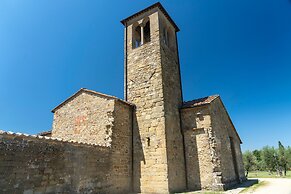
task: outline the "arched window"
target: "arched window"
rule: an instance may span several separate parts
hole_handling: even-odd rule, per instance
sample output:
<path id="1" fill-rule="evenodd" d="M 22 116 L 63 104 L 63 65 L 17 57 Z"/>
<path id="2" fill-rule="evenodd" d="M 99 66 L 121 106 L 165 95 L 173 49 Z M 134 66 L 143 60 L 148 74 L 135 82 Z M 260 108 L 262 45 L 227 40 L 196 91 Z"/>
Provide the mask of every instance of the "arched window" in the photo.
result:
<path id="1" fill-rule="evenodd" d="M 144 37 L 144 43 L 150 42 L 150 21 L 147 21 L 147 22 L 143 28 L 143 32 L 145 33 L 143 33 Z"/>
<path id="2" fill-rule="evenodd" d="M 139 25 L 137 26 L 133 29 L 133 48 L 137 48 L 137 47 L 141 46 L 141 28 Z"/>
<path id="3" fill-rule="evenodd" d="M 146 43 L 151 41 L 150 30 L 150 22 L 148 17 L 145 17 L 142 22 L 136 22 L 132 27 L 132 47 L 133 49 L 138 47 Z"/>

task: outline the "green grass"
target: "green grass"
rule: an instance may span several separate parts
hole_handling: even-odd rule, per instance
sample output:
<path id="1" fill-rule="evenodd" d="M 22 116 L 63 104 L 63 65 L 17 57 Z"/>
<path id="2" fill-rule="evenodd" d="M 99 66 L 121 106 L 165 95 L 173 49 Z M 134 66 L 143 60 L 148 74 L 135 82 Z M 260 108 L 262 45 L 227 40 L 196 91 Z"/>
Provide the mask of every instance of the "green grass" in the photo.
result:
<path id="1" fill-rule="evenodd" d="M 266 171 L 251 171 L 253 172 L 249 172 L 248 177 L 249 178 L 291 178 L 291 171 L 287 171 L 287 172 L 286 176 L 281 176 L 283 177 L 277 176 L 276 172 L 270 173 Z"/>
<path id="2" fill-rule="evenodd" d="M 252 193 L 257 189 L 260 187 L 267 185 L 267 182 L 265 181 L 259 181 L 259 183 L 253 185 L 247 188 L 246 188 L 239 193 Z"/>

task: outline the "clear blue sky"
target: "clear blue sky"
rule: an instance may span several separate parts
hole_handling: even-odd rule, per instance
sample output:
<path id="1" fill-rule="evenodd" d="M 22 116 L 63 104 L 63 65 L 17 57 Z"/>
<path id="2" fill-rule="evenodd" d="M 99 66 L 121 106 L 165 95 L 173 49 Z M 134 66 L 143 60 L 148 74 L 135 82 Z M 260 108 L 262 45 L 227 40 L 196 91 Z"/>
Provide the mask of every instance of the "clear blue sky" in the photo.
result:
<path id="1" fill-rule="evenodd" d="M 154 3 L 152 0 L 141 1 L 131 0 L 102 1 L 90 0 L 42 0 L 0 0 L 0 129 L 29 133 L 35 133 L 45 130 L 51 129 L 53 116 L 50 110 L 82 87 L 117 96 L 123 98 L 123 27 L 120 20 Z M 291 145 L 291 0 L 195 0 L 173 1 L 161 1 L 181 30 L 178 35 L 183 86 L 184 100 L 189 100 L 213 94 L 220 94 L 243 141 L 243 150 L 260 148 L 265 145 L 276 145 L 279 139 L 286 145 Z"/>

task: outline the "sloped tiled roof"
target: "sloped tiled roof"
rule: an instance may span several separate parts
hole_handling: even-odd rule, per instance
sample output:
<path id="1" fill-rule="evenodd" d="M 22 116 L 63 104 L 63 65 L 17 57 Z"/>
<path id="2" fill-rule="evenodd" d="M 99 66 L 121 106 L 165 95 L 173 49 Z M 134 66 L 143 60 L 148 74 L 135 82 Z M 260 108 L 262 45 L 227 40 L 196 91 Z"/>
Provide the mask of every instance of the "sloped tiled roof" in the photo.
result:
<path id="1" fill-rule="evenodd" d="M 165 9 L 161 4 L 162 3 L 158 2 L 154 4 L 134 14 L 122 20 L 121 23 L 124 25 L 126 25 L 126 22 L 146 12 L 157 7 L 161 10 L 161 11 L 166 17 L 174 27 L 177 33 L 179 30 L 179 28 L 178 27 L 169 15 Z"/>
<path id="2" fill-rule="evenodd" d="M 222 101 L 219 96 L 220 95 L 213 95 L 209 96 L 197 99 L 191 101 L 183 102 L 182 109 L 185 108 L 185 109 L 189 108 L 200 107 L 198 106 L 208 105 L 213 101 L 218 98 L 219 98 L 222 106 L 225 111 L 229 121 L 230 121 L 231 124 L 235 133 L 237 136 L 241 144 L 242 142 L 242 141 L 229 115 L 228 112 L 225 107 Z"/>
<path id="3" fill-rule="evenodd" d="M 44 131 L 37 134 L 37 135 L 44 136 L 51 135 L 52 134 L 52 130 L 47 130 L 49 131 Z"/>
<path id="4" fill-rule="evenodd" d="M 81 89 L 67 99 L 57 106 L 50 112 L 53 112 L 53 114 L 56 110 L 60 108 L 76 96 L 81 93 L 84 92 L 91 94 L 92 94 L 104 97 L 110 99 L 118 100 L 119 101 L 130 106 L 134 106 L 135 105 L 131 103 L 118 98 L 114 96 L 109 95 L 98 92 L 84 88 L 81 88 Z"/>
<path id="5" fill-rule="evenodd" d="M 220 96 L 218 95 L 213 95 L 205 97 L 197 99 L 196 99 L 189 101 L 183 102 L 182 108 L 188 108 L 195 107 L 207 104 L 209 104 L 214 100 Z"/>

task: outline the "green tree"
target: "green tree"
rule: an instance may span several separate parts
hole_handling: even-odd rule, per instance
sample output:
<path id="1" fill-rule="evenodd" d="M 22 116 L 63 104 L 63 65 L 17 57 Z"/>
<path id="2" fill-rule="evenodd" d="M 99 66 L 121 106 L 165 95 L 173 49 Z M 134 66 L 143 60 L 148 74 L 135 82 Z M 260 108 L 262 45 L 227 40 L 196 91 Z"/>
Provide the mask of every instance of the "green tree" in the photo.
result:
<path id="1" fill-rule="evenodd" d="M 253 154 L 256 158 L 256 170 L 263 170 L 264 167 L 263 164 L 262 156 L 260 155 L 262 155 L 261 150 L 255 150 L 252 152 Z"/>
<path id="2" fill-rule="evenodd" d="M 266 146 L 262 148 L 262 158 L 264 165 L 264 169 L 268 170 L 268 171 L 272 172 L 276 171 L 278 164 L 278 159 L 276 151 L 274 147 L 273 147 Z"/>
<path id="3" fill-rule="evenodd" d="M 276 171 L 281 177 L 283 174 L 286 176 L 288 170 L 291 170 L 291 146 L 286 146 L 285 148 L 279 140 L 278 144 L 278 148 L 270 147 L 271 146 L 266 146 L 261 149 L 258 149 L 251 152 L 249 151 L 245 152 L 243 155 L 244 162 L 245 166 L 246 173 L 247 175 L 249 171 L 254 170 L 268 171 L 272 173 Z"/>
<path id="4" fill-rule="evenodd" d="M 278 145 L 278 162 L 280 169 L 278 170 L 282 171 L 281 169 L 285 170 L 284 171 L 284 176 L 286 176 L 286 174 L 288 166 L 287 152 L 285 148 L 281 142 L 279 140 Z M 281 171 L 280 174 L 281 176 Z"/>
<path id="5" fill-rule="evenodd" d="M 291 167 L 291 148 L 289 145 L 286 152 L 287 152 L 287 158 L 289 170 Z"/>
<path id="6" fill-rule="evenodd" d="M 261 151 L 259 150 L 255 150 L 254 149 L 253 154 L 259 162 L 260 160 L 261 162 Z"/>
<path id="7" fill-rule="evenodd" d="M 246 151 L 243 155 L 243 160 L 246 173 L 246 177 L 248 177 L 248 175 L 249 171 L 255 167 L 256 163 L 256 159 L 252 152 L 248 151 Z"/>

